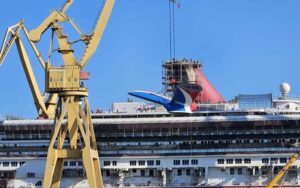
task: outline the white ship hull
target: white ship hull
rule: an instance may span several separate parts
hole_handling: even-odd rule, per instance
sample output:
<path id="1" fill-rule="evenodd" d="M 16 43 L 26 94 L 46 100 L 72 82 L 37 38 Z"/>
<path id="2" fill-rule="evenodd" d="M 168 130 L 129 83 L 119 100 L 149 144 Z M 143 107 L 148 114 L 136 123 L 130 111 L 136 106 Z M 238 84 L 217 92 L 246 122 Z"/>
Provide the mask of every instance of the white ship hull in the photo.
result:
<path id="1" fill-rule="evenodd" d="M 283 158 L 288 159 L 289 153 L 283 154 L 270 154 L 254 154 L 251 156 L 247 155 L 197 156 L 178 156 L 160 157 L 154 156 L 150 157 L 146 156 L 132 157 L 101 157 L 102 173 L 105 187 L 144 186 L 153 186 L 157 187 L 164 186 L 169 186 L 174 187 L 179 186 L 183 187 L 202 186 L 236 186 L 249 186 L 254 187 L 265 186 L 274 176 L 274 169 L 284 167 Z M 41 187 L 39 182 L 42 182 L 44 171 L 45 158 L 1 158 L 0 171 L 7 171 L 16 170 L 15 178 L 8 181 L 8 187 Z M 64 177 L 61 182 L 61 187 L 79 187 L 77 188 L 89 187 L 85 177 L 79 177 L 74 173 L 83 167 L 76 161 L 68 161 L 64 167 L 68 172 L 64 174 Z M 300 186 L 300 162 L 299 160 L 294 164 L 295 168 L 290 171 L 286 177 L 285 186 Z M 224 160 L 224 164 L 218 164 L 219 160 Z M 269 159 L 269 164 L 264 160 Z M 270 162 L 276 158 L 277 161 Z M 147 163 L 152 160 L 154 163 Z M 135 166 L 132 161 L 136 161 Z M 160 160 L 159 164 L 155 162 Z M 23 162 L 23 166 L 19 164 Z M 110 161 L 109 166 L 107 161 Z M 17 166 L 13 166 L 17 163 Z"/>

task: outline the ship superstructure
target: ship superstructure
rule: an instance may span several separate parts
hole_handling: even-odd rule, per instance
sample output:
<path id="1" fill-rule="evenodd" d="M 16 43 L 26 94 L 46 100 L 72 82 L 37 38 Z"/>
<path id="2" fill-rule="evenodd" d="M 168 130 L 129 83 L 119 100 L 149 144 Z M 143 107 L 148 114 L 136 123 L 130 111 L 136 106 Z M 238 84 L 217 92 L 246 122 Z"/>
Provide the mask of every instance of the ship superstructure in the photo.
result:
<path id="1" fill-rule="evenodd" d="M 85 80 L 89 74 L 81 71 L 96 48 L 101 37 L 114 1 L 107 0 L 103 9 L 104 17 L 99 17 L 93 34 L 89 36 L 80 33 L 80 40 L 86 45 L 86 50 L 78 65 L 73 55 L 72 42 L 67 40 L 58 22 L 70 21 L 75 30 L 80 31 L 69 17 L 63 15 L 73 1 L 68 0 L 61 11 L 54 11 L 39 28 L 28 33 L 22 21 L 7 30 L 11 39 L 5 40 L 0 55 L 2 61 L 14 41 L 16 41 L 24 68 L 39 112 L 40 117 L 49 118 L 59 114 L 58 122 L 51 120 L 8 120 L 0 121 L 0 187 L 43 187 L 57 186 L 60 179 L 60 170 L 63 166 L 60 187 L 88 187 L 89 183 L 93 187 L 101 187 L 101 176 L 106 187 L 143 187 L 147 186 L 166 187 L 195 186 L 199 187 L 228 186 L 266 186 L 287 162 L 292 154 L 299 153 L 300 133 L 300 98 L 289 97 L 290 86 L 285 83 L 279 87 L 283 95 L 275 99 L 272 94 L 240 95 L 226 104 L 223 98 L 206 78 L 201 70 L 202 65 L 196 60 L 175 60 L 175 40 L 174 45 L 173 59 L 163 63 L 163 83 L 165 87 L 165 93 L 161 95 L 156 93 L 140 91 L 131 94 L 164 106 L 167 110 L 163 110 L 155 104 L 145 105 L 133 102 L 114 104 L 113 113 L 94 113 L 91 121 L 86 90 L 80 80 Z M 34 44 L 49 27 L 57 34 L 60 47 L 57 52 L 63 54 L 64 66 L 51 68 L 50 62 L 45 63 Z M 46 91 L 50 94 L 47 101 L 40 92 L 19 34 L 22 28 L 46 74 Z M 285 185 L 300 187 L 300 160 L 297 160 L 289 171 L 285 178 Z M 84 159 L 87 155 L 81 152 L 90 142 L 92 150 L 88 151 L 93 159 L 93 164 Z M 77 105 L 66 114 L 62 104 Z M 85 110 L 81 105 L 81 98 L 85 98 Z M 92 165 L 98 169 L 88 175 Z M 101 173 L 97 162 L 100 155 Z M 47 155 L 50 156 L 46 168 L 45 163 Z M 59 158 L 57 170 L 53 168 Z M 57 51 L 52 49 L 52 39 L 50 52 Z M 57 101 L 58 93 L 61 100 Z M 59 105 L 55 109 L 56 101 Z M 54 124 L 56 128 L 52 132 Z M 79 112 L 78 116 L 73 116 Z"/>
<path id="2" fill-rule="evenodd" d="M 288 96 L 271 99 L 271 108 L 263 108 L 270 96 L 266 95 L 243 95 L 236 98 L 237 103 L 213 104 L 209 107 L 205 104 L 208 111 L 201 111 L 191 114 L 172 114 L 165 112 L 141 112 L 137 109 L 135 113 L 99 113 L 92 115 L 95 128 L 95 135 L 98 142 L 97 146 L 100 153 L 103 180 L 105 185 L 118 187 L 129 186 L 258 186 L 267 185 L 276 174 L 286 163 L 292 154 L 300 151 L 299 145 L 300 127 L 300 100 L 295 98 L 291 100 Z M 0 124 L 0 156 L 0 168 L 1 186 L 16 187 L 33 185 L 37 187 L 42 185 L 43 174 L 49 138 L 51 134 L 52 120 L 7 120 Z M 66 160 L 64 164 L 62 187 L 87 187 L 87 182 L 81 160 Z M 300 186 L 300 163 L 298 159 L 285 178 L 285 185 Z M 260 104 L 260 108 L 242 109 L 238 107 L 246 104 L 250 106 L 254 104 Z M 205 108 L 200 104 L 198 108 Z M 224 105 L 216 108 L 216 105 Z"/>

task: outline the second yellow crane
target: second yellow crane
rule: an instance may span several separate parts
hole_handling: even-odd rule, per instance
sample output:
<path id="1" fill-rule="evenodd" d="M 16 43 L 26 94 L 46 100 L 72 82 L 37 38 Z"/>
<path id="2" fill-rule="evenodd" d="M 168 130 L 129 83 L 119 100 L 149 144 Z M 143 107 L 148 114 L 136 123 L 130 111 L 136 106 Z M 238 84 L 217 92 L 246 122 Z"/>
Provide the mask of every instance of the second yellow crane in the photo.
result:
<path id="1" fill-rule="evenodd" d="M 271 188 L 275 187 L 275 185 L 279 182 L 278 188 L 282 187 L 283 184 L 285 179 L 285 176 L 299 157 L 299 154 L 297 153 L 292 155 L 287 163 L 272 180 L 268 185 L 267 188 Z"/>

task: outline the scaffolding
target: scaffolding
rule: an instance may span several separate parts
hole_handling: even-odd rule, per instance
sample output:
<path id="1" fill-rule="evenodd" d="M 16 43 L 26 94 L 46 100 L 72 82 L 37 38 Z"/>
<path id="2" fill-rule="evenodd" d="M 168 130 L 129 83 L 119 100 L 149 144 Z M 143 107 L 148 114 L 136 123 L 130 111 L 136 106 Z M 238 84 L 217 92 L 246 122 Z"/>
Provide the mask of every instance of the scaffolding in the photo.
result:
<path id="1" fill-rule="evenodd" d="M 175 87 L 176 85 L 180 85 L 195 84 L 197 80 L 196 79 L 194 71 L 196 69 L 201 71 L 202 64 L 198 61 L 192 60 L 183 59 L 181 60 L 172 60 L 164 61 L 162 65 L 162 83 L 164 87 L 164 91 L 167 93 L 173 92 L 175 91 Z"/>

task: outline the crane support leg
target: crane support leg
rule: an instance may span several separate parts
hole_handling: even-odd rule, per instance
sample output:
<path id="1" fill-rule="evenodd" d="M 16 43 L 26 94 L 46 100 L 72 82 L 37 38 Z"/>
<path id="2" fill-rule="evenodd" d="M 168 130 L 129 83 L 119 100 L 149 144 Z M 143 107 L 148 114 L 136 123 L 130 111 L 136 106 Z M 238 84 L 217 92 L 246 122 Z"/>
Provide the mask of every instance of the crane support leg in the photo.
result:
<path id="1" fill-rule="evenodd" d="M 59 188 L 64 160 L 67 159 L 82 159 L 88 179 L 89 187 L 94 188 L 102 188 L 102 178 L 100 169 L 99 156 L 97 148 L 93 125 L 91 118 L 88 100 L 87 99 L 87 93 L 79 91 L 60 92 L 59 97 L 58 107 L 56 110 L 56 117 L 54 123 L 54 128 L 51 136 L 51 140 L 49 145 L 44 178 L 43 187 L 48 188 Z M 67 117 L 66 122 L 63 121 L 64 117 Z M 80 103 L 83 98 L 83 107 Z"/>

